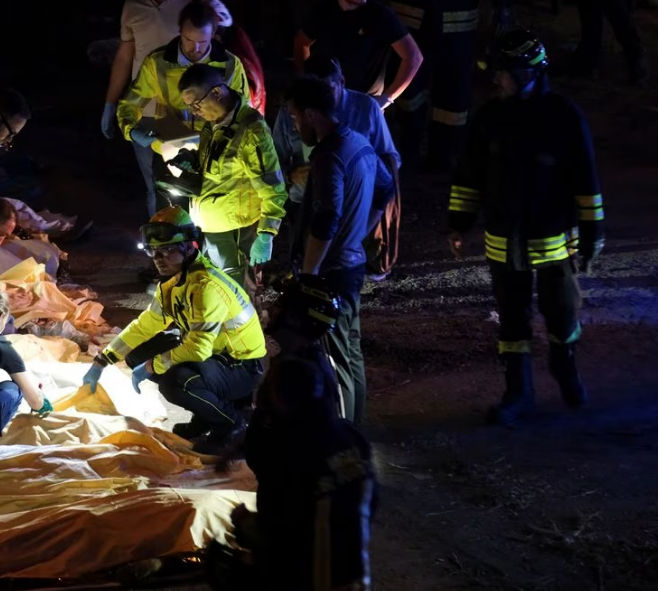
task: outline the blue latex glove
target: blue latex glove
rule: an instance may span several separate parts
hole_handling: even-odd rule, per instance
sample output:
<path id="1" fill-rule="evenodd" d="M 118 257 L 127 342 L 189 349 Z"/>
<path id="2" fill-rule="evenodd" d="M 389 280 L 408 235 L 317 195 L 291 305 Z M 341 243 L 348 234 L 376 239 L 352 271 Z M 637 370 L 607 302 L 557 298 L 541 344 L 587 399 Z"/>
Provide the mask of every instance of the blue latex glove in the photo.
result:
<path id="1" fill-rule="evenodd" d="M 92 395 L 96 393 L 97 385 L 102 373 L 104 368 L 96 363 L 95 362 L 87 372 L 83 378 L 83 384 L 89 384 Z"/>
<path id="2" fill-rule="evenodd" d="M 136 127 L 131 130 L 130 134 L 131 140 L 143 147 L 150 147 L 151 145 L 157 138 L 153 132 L 144 129 L 139 127 Z"/>
<path id="3" fill-rule="evenodd" d="M 266 263 L 271 259 L 273 246 L 273 234 L 266 232 L 261 232 L 257 237 L 250 249 L 250 265 L 253 266 Z"/>
<path id="4" fill-rule="evenodd" d="M 105 103 L 101 121 L 101 127 L 103 135 L 108 139 L 112 139 L 115 134 L 115 126 L 116 104 L 112 103 Z"/>
<path id="5" fill-rule="evenodd" d="M 133 368 L 132 375 L 132 384 L 134 388 L 137 393 L 141 394 L 140 390 L 139 385 L 143 380 L 148 379 L 154 374 L 147 370 L 147 361 Z"/>
<path id="6" fill-rule="evenodd" d="M 31 410 L 32 413 L 37 413 L 41 417 L 45 416 L 54 410 L 52 405 L 50 401 L 44 396 L 43 401 L 43 405 L 40 409 L 36 410 Z"/>

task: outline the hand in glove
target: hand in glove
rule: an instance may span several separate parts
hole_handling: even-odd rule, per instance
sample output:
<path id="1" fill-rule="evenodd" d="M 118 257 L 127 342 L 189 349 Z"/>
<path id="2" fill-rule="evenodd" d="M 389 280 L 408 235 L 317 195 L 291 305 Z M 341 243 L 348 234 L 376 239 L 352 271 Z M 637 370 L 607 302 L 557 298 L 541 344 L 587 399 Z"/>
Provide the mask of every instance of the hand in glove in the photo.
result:
<path id="1" fill-rule="evenodd" d="M 107 102 L 105 104 L 102 116 L 101 125 L 102 132 L 104 136 L 108 139 L 112 139 L 115 134 L 115 126 L 116 104 Z"/>
<path id="2" fill-rule="evenodd" d="M 153 142 L 157 139 L 156 135 L 152 132 L 139 127 L 134 127 L 130 133 L 130 137 L 132 141 L 143 147 L 150 147 Z"/>
<path id="3" fill-rule="evenodd" d="M 271 259 L 273 246 L 273 234 L 266 232 L 261 232 L 257 237 L 250 250 L 250 265 L 253 266 L 266 263 Z"/>
<path id="4" fill-rule="evenodd" d="M 83 378 L 83 384 L 89 384 L 92 395 L 96 393 L 97 385 L 103 371 L 103 367 L 97 363 L 93 363 L 92 365 Z"/>
<path id="5" fill-rule="evenodd" d="M 174 158 L 166 162 L 167 165 L 175 166 L 181 170 L 188 172 L 197 172 L 198 166 L 198 150 L 190 150 L 186 148 L 182 148 Z"/>
<path id="6" fill-rule="evenodd" d="M 146 379 L 150 379 L 153 375 L 153 372 L 149 370 L 148 366 L 149 362 L 147 361 L 135 367 L 132 372 L 132 384 L 134 388 L 137 393 L 141 394 L 139 384 Z"/>
<path id="7" fill-rule="evenodd" d="M 31 412 L 36 413 L 41 417 L 45 416 L 54 410 L 52 404 L 44 395 L 43 400 L 43 404 L 41 408 L 37 410 L 33 409 L 32 408 Z"/>

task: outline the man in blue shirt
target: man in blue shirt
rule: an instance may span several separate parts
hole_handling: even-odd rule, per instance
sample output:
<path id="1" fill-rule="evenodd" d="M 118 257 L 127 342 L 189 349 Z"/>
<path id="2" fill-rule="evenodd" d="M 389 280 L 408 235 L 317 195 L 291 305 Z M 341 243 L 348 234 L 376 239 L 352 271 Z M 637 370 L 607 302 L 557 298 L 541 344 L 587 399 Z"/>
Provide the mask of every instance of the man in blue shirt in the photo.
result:
<path id="1" fill-rule="evenodd" d="M 380 107 L 372 97 L 363 93 L 345 88 L 345 79 L 338 61 L 322 54 L 315 54 L 304 63 L 305 73 L 325 80 L 333 90 L 336 102 L 335 118 L 366 138 L 395 179 L 396 199 L 390 202 L 381 220 L 367 241 L 368 257 L 368 269 L 373 279 L 384 279 L 396 261 L 400 211 L 400 192 L 397 172 L 401 164 L 401 160 Z M 290 223 L 294 225 L 304 193 L 308 175 L 310 148 L 304 144 L 294 125 L 285 104 L 278 113 L 273 132 L 273 138 L 280 164 L 289 185 L 289 200 L 286 205 Z"/>
<path id="2" fill-rule="evenodd" d="M 331 84 L 314 77 L 306 77 L 296 81 L 290 91 L 288 105 L 289 114 L 304 144 L 315 147 L 310 157 L 310 169 L 300 221 L 301 237 L 299 270 L 302 274 L 321 275 L 331 289 L 341 297 L 341 310 L 335 330 L 328 336 L 330 352 L 337 366 L 338 380 L 342 390 L 347 418 L 357 423 L 362 419 L 365 400 L 365 372 L 360 343 L 360 293 L 365 273 L 366 254 L 362 241 L 378 222 L 384 209 L 395 193 L 393 178 L 366 139 L 336 119 L 337 96 Z"/>

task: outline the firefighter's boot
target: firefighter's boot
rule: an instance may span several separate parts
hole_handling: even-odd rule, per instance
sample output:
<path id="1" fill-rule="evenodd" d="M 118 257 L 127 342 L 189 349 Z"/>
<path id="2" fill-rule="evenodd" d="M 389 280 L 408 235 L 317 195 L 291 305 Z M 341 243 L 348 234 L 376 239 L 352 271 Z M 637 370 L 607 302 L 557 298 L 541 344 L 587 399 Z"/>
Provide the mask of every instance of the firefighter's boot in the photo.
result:
<path id="1" fill-rule="evenodd" d="M 585 407 L 588 402 L 588 397 L 586 389 L 583 384 L 575 362 L 575 344 L 569 344 L 549 343 L 549 369 L 559 386 L 562 398 L 566 405 L 573 409 L 580 409 Z"/>
<path id="2" fill-rule="evenodd" d="M 535 399 L 532 371 L 532 361 L 530 353 L 506 353 L 501 356 L 505 369 L 506 389 L 500 405 L 492 409 L 488 418 L 489 424 L 510 425 L 532 412 L 534 408 Z"/>

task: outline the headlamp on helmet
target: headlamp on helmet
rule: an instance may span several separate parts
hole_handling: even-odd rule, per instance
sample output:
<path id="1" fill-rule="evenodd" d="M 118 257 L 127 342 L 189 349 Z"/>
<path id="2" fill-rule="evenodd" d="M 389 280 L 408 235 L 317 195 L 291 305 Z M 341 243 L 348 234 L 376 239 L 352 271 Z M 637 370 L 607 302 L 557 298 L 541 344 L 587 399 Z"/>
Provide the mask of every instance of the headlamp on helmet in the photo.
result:
<path id="1" fill-rule="evenodd" d="M 508 71 L 523 70 L 541 71 L 547 67 L 549 62 L 544 46 L 534 34 L 525 30 L 514 30 L 502 35 L 496 40 L 492 58 L 486 65 L 492 70 L 504 70 Z"/>
<path id="2" fill-rule="evenodd" d="M 160 247 L 190 241 L 199 241 L 201 238 L 201 230 L 192 221 L 188 213 L 179 206 L 171 206 L 158 211 L 148 222 L 140 227 L 141 246 L 145 251 Z"/>

